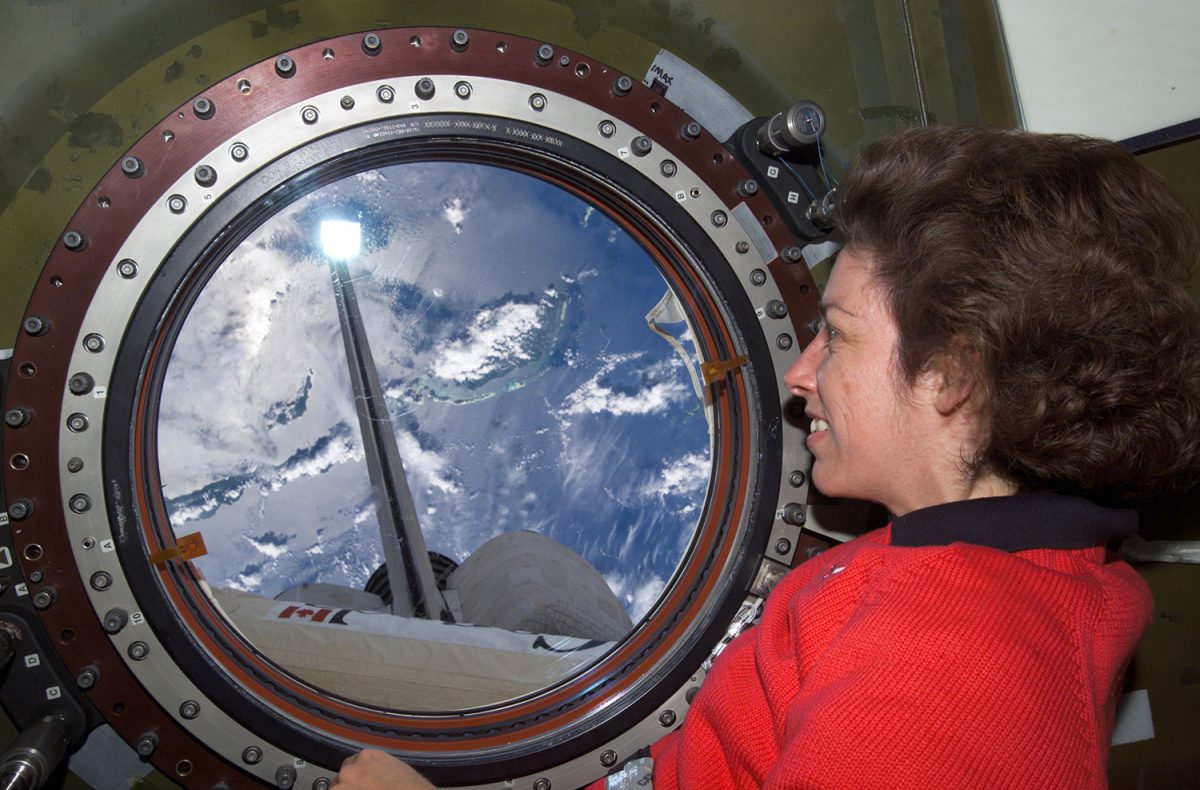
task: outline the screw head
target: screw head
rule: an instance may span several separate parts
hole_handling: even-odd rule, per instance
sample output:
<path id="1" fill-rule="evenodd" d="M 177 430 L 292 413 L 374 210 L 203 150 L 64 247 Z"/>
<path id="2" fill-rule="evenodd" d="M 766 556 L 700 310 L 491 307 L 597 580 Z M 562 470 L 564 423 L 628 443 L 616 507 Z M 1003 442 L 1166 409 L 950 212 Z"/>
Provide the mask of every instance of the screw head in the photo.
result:
<path id="1" fill-rule="evenodd" d="M 794 470 L 789 474 L 788 481 L 792 487 L 801 487 L 806 481 L 806 474 L 800 470 Z"/>
<path id="2" fill-rule="evenodd" d="M 92 390 L 94 386 L 94 381 L 92 376 L 85 372 L 80 372 L 75 374 L 69 379 L 68 384 L 69 391 L 73 394 L 78 396 L 86 394 Z"/>
<path id="3" fill-rule="evenodd" d="M 53 585 L 45 587 L 37 592 L 33 597 L 33 603 L 35 607 L 40 610 L 45 610 L 54 604 L 57 599 L 57 590 Z"/>
<path id="4" fill-rule="evenodd" d="M 67 461 L 67 470 L 72 473 L 77 473 L 84 468 L 84 463 L 82 459 L 77 457 L 73 457 Z"/>
<path id="5" fill-rule="evenodd" d="M 612 90 L 613 94 L 619 96 L 626 96 L 632 91 L 633 85 L 632 79 L 626 75 L 622 75 L 614 80 Z"/>
<path id="6" fill-rule="evenodd" d="M 92 588 L 98 591 L 103 591 L 109 589 L 113 582 L 112 576 L 108 573 L 104 571 L 98 571 L 91 576 L 90 583 Z"/>
<path id="7" fill-rule="evenodd" d="M 175 214 L 181 214 L 186 210 L 187 204 L 186 198 L 181 195 L 176 194 L 169 197 L 167 203 L 168 209 Z"/>
<path id="8" fill-rule="evenodd" d="M 104 349 L 105 345 L 103 336 L 97 333 L 90 333 L 83 339 L 83 347 L 88 351 L 92 353 L 98 353 Z"/>
<path id="9" fill-rule="evenodd" d="M 69 230 L 64 233 L 62 238 L 64 246 L 69 250 L 75 252 L 81 251 L 87 247 L 87 239 L 81 232 L 74 230 Z"/>
<path id="10" fill-rule="evenodd" d="M 137 263 L 131 259 L 122 259 L 117 265 L 118 274 L 125 279 L 131 279 L 137 275 Z"/>
<path id="11" fill-rule="evenodd" d="M 680 133 L 683 138 L 689 140 L 694 140 L 699 138 L 702 132 L 702 127 L 697 121 L 691 121 L 684 124 L 681 128 Z"/>
<path id="12" fill-rule="evenodd" d="M 296 65 L 294 59 L 287 55 L 279 55 L 275 62 L 275 70 L 278 75 L 283 78 L 291 78 L 296 72 Z"/>
<path id="13" fill-rule="evenodd" d="M 649 154 L 653 148 L 653 144 L 649 137 L 641 135 L 634 138 L 631 144 L 631 151 L 637 156 L 645 156 Z"/>
<path id="14" fill-rule="evenodd" d="M 531 96 L 529 102 L 530 106 L 534 111 L 541 112 L 547 107 L 547 99 L 542 93 L 536 93 Z"/>
<path id="15" fill-rule="evenodd" d="M 791 549 L 791 542 L 785 538 L 780 538 L 774 546 L 775 552 L 780 555 L 786 555 Z"/>
<path id="16" fill-rule="evenodd" d="M 756 181 L 752 179 L 747 179 L 739 182 L 737 189 L 738 194 L 744 197 L 751 197 L 757 194 L 759 190 L 759 187 Z"/>
<path id="17" fill-rule="evenodd" d="M 763 285 L 767 281 L 767 276 L 765 271 L 761 269 L 755 269 L 751 272 L 750 277 L 752 284 L 759 286 Z"/>
<path id="18" fill-rule="evenodd" d="M 605 750 L 600 756 L 600 762 L 605 767 L 611 767 L 616 764 L 618 757 L 617 753 L 612 750 Z"/>
<path id="19" fill-rule="evenodd" d="M 535 53 L 535 62 L 539 65 L 544 66 L 548 65 L 553 61 L 554 55 L 554 48 L 547 44 L 542 44 L 537 49 Z"/>
<path id="20" fill-rule="evenodd" d="M 32 336 L 39 336 L 45 333 L 49 328 L 49 322 L 41 316 L 32 315 L 25 318 L 22 323 L 22 327 L 25 332 Z"/>
<path id="21" fill-rule="evenodd" d="M 463 29 L 458 29 L 453 32 L 450 41 L 451 48 L 458 52 L 465 51 L 469 45 L 469 35 L 467 31 Z"/>
<path id="22" fill-rule="evenodd" d="M 533 790 L 551 790 L 551 783 L 549 779 L 545 778 L 540 778 L 533 783 Z"/>
<path id="23" fill-rule="evenodd" d="M 76 679 L 77 685 L 81 690 L 87 690 L 93 687 L 99 679 L 99 669 L 93 665 L 88 665 L 81 670 Z"/>
<path id="24" fill-rule="evenodd" d="M 14 520 L 20 521 L 28 517 L 33 511 L 33 505 L 30 499 L 24 498 L 18 498 L 9 504 L 8 515 Z"/>
<path id="25" fill-rule="evenodd" d="M 261 748 L 254 746 L 250 746 L 245 749 L 241 755 L 243 762 L 252 765 L 256 764 L 261 761 L 263 754 Z"/>
<path id="26" fill-rule="evenodd" d="M 610 138 L 614 136 L 616 132 L 616 128 L 615 123 L 609 120 L 603 120 L 598 126 L 598 130 L 600 135 L 605 138 Z"/>
<path id="27" fill-rule="evenodd" d="M 215 106 L 212 101 L 202 96 L 197 98 L 193 101 L 192 108 L 195 115 L 202 120 L 210 119 L 215 113 Z"/>
<path id="28" fill-rule="evenodd" d="M 711 215 L 710 220 L 715 227 L 723 227 L 727 224 L 728 218 L 727 214 L 721 210 L 716 210 Z"/>
<path id="29" fill-rule="evenodd" d="M 744 254 L 748 252 L 750 247 L 749 243 L 743 240 L 736 242 L 735 247 L 736 251 L 741 254 Z"/>
<path id="30" fill-rule="evenodd" d="M 301 113 L 301 119 L 304 124 L 309 125 L 315 124 L 319 119 L 319 111 L 314 107 L 310 105 L 302 108 Z"/>
<path id="31" fill-rule="evenodd" d="M 780 334 L 776 339 L 776 344 L 779 349 L 784 350 L 789 350 L 793 344 L 793 340 L 791 336 L 787 334 Z"/>
<path id="32" fill-rule="evenodd" d="M 144 166 L 142 160 L 135 156 L 130 155 L 123 158 L 121 162 L 121 169 L 124 175 L 130 178 L 137 178 L 144 174 Z"/>
<path id="33" fill-rule="evenodd" d="M 126 611 L 120 608 L 114 608 L 106 612 L 102 621 L 102 626 L 105 631 L 110 634 L 114 634 L 118 633 L 124 628 L 128 621 L 128 615 Z"/>
<path id="34" fill-rule="evenodd" d="M 180 716 L 185 719 L 190 720 L 197 718 L 201 712 L 200 704 L 194 700 L 187 700 L 180 704 L 179 710 Z"/>
<path id="35" fill-rule="evenodd" d="M 390 103 L 394 101 L 395 97 L 395 90 L 391 86 L 385 85 L 379 87 L 376 93 L 378 101 L 382 103 Z"/>
<path id="36" fill-rule="evenodd" d="M 472 91 L 471 85 L 465 81 L 458 81 L 454 87 L 454 92 L 457 97 L 464 100 L 470 98 Z"/>
<path id="37" fill-rule="evenodd" d="M 672 710 L 664 710 L 659 717 L 659 722 L 662 726 L 667 727 L 674 725 L 677 719 L 676 713 Z"/>
<path id="38" fill-rule="evenodd" d="M 660 171 L 663 176 L 669 178 L 674 176 L 677 172 L 678 168 L 676 164 L 673 160 L 664 160 L 660 165 Z"/>
<path id="39" fill-rule="evenodd" d="M 23 406 L 19 406 L 10 409 L 5 412 L 4 420 L 6 425 L 11 428 L 20 428 L 27 424 L 31 420 L 32 414 L 28 408 Z"/>
<path id="40" fill-rule="evenodd" d="M 296 779 L 296 771 L 291 765 L 280 766 L 276 771 L 275 776 L 276 786 L 282 790 L 291 790 L 295 783 Z"/>
<path id="41" fill-rule="evenodd" d="M 770 300 L 766 306 L 766 312 L 769 317 L 776 319 L 781 319 L 787 316 L 787 307 L 785 303 L 780 300 Z"/>
<path id="42" fill-rule="evenodd" d="M 142 757 L 150 757 L 156 749 L 159 741 L 157 734 L 153 732 L 147 732 L 140 736 L 136 748 L 137 753 Z"/>
<path id="43" fill-rule="evenodd" d="M 806 510 L 804 506 L 798 503 L 789 503 L 783 508 L 782 515 L 782 520 L 787 523 L 796 526 L 803 526 L 806 520 Z"/>
<path id="44" fill-rule="evenodd" d="M 80 433 L 87 430 L 89 426 L 89 421 L 86 415 L 80 413 L 76 413 L 69 416 L 66 423 L 69 430 L 74 433 Z"/>
<path id="45" fill-rule="evenodd" d="M 363 36 L 362 45 L 363 51 L 368 55 L 373 56 L 378 55 L 382 48 L 382 41 L 378 34 L 374 33 L 369 33 Z"/>
<path id="46" fill-rule="evenodd" d="M 92 505 L 91 499 L 85 494 L 79 493 L 72 496 L 69 501 L 69 506 L 72 511 L 78 514 L 84 513 L 90 510 Z M 111 576 L 108 581 L 111 583 Z M 95 575 L 92 580 L 95 581 Z"/>
<path id="47" fill-rule="evenodd" d="M 332 786 L 330 780 L 324 777 L 320 777 L 312 782 L 312 790 L 330 790 L 331 786 Z"/>
<path id="48" fill-rule="evenodd" d="M 195 169 L 194 173 L 194 177 L 198 185 L 208 188 L 214 185 L 217 180 L 217 171 L 211 166 L 202 164 Z"/>
<path id="49" fill-rule="evenodd" d="M 783 259 L 789 263 L 797 263 L 803 260 L 803 256 L 802 249 L 796 245 L 788 245 L 783 249 L 782 254 Z"/>
<path id="50" fill-rule="evenodd" d="M 420 100 L 430 100 L 435 94 L 436 87 L 432 79 L 425 77 L 417 81 L 414 87 L 415 93 Z"/>
<path id="51" fill-rule="evenodd" d="M 355 101 L 353 97 L 349 95 L 343 95 L 338 103 L 343 110 L 351 110 L 355 105 Z"/>
<path id="52" fill-rule="evenodd" d="M 148 655 L 150 651 L 148 644 L 142 641 L 135 641 L 128 646 L 127 653 L 130 658 L 135 661 L 140 661 L 145 659 Z"/>

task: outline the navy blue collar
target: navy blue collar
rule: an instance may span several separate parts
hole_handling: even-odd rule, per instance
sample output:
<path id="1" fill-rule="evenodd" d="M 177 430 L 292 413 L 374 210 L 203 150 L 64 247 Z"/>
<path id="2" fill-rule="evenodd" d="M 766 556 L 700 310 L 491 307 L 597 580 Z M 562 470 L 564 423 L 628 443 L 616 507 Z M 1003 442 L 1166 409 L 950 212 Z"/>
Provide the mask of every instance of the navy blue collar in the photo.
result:
<path id="1" fill-rule="evenodd" d="M 1052 493 L 1023 494 L 957 501 L 920 509 L 894 519 L 891 526 L 891 544 L 898 546 L 925 546 L 946 545 L 958 541 L 1010 551 L 1018 551 L 1036 548 L 1077 549 L 1103 545 L 1129 537 L 1137 532 L 1138 518 L 1135 509 L 1102 506 L 1082 497 Z"/>

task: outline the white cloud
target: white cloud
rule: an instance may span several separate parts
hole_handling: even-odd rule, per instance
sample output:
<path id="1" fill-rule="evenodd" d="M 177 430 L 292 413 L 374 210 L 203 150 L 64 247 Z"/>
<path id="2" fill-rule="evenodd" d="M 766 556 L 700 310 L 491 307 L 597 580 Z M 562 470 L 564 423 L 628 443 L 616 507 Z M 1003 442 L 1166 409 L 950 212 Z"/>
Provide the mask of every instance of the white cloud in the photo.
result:
<path id="1" fill-rule="evenodd" d="M 667 464 L 656 478 L 645 485 L 642 491 L 643 495 L 654 498 L 664 499 L 668 496 L 680 496 L 702 492 L 707 488 L 711 471 L 711 464 L 707 453 L 689 453 L 681 458 Z"/>
<path id="2" fill-rule="evenodd" d="M 454 227 L 455 233 L 461 233 L 462 227 L 470 208 L 465 206 L 462 198 L 453 198 L 442 202 L 443 217 Z"/>
<path id="3" fill-rule="evenodd" d="M 461 491 L 461 486 L 450 476 L 451 466 L 445 457 L 435 451 L 424 448 L 415 436 L 406 431 L 399 431 L 396 438 L 403 466 L 411 488 L 415 488 L 414 483 L 421 483 L 436 489 L 446 494 L 455 494 Z"/>
<path id="4" fill-rule="evenodd" d="M 467 383 L 482 381 L 502 367 L 511 367 L 514 361 L 525 362 L 533 357 L 526 347 L 530 336 L 542 327 L 541 309 L 537 304 L 511 303 L 496 307 L 482 309 L 475 315 L 465 337 L 448 343 L 432 366 L 434 375 L 445 380 Z"/>

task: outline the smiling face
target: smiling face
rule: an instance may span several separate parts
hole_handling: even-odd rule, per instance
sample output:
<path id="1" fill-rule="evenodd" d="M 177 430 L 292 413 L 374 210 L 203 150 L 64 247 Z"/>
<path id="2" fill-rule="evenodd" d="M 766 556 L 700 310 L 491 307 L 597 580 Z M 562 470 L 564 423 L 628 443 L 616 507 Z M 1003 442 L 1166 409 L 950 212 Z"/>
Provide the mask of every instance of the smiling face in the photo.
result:
<path id="1" fill-rule="evenodd" d="M 896 357 L 898 332 L 881 286 L 876 282 L 870 251 L 849 247 L 840 253 L 822 298 L 823 321 L 819 334 L 783 378 L 791 393 L 806 400 L 806 413 L 812 422 L 807 444 L 814 457 L 813 482 L 825 495 L 881 502 L 894 516 L 934 504 L 997 492 L 978 488 L 979 481 L 966 478 L 962 459 L 977 449 L 977 421 L 969 412 L 963 392 L 948 393 L 943 379 L 935 374 L 922 374 L 911 387 L 902 380 Z"/>

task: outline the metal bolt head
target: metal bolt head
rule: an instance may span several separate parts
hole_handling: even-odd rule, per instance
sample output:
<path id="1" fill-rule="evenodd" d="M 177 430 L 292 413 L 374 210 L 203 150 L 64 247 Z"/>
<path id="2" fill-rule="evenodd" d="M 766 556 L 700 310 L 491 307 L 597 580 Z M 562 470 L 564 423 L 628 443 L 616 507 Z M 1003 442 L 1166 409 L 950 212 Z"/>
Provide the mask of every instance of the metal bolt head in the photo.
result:
<path id="1" fill-rule="evenodd" d="M 45 610 L 54 604 L 57 599 L 57 591 L 55 587 L 51 585 L 45 587 L 37 592 L 33 597 L 33 603 L 35 607 L 40 610 Z"/>
<path id="2" fill-rule="evenodd" d="M 783 249 L 782 254 L 783 259 L 789 263 L 797 263 L 803 260 L 803 256 L 802 249 L 796 245 L 788 245 Z"/>
<path id="3" fill-rule="evenodd" d="M 611 767 L 616 764 L 618 757 L 617 753 L 612 750 L 605 750 L 600 756 L 600 762 L 605 767 Z"/>
<path id="4" fill-rule="evenodd" d="M 775 552 L 780 555 L 786 555 L 791 549 L 791 542 L 785 538 L 780 538 L 774 546 Z"/>
<path id="5" fill-rule="evenodd" d="M 678 170 L 676 163 L 672 160 L 664 160 L 660 165 L 660 171 L 663 176 L 669 178 L 674 176 Z"/>
<path id="6" fill-rule="evenodd" d="M 547 100 L 546 96 L 540 93 L 536 93 L 530 96 L 529 102 L 530 106 L 534 111 L 541 112 L 547 107 Z"/>
<path id="7" fill-rule="evenodd" d="M 230 156 L 234 161 L 241 162 L 246 160 L 249 155 L 249 148 L 245 143 L 239 142 L 235 142 L 230 147 L 229 152 Z"/>
<path id="8" fill-rule="evenodd" d="M 740 254 L 744 254 L 749 251 L 750 247 L 749 243 L 743 240 L 736 242 L 735 247 L 736 251 Z"/>
<path id="9" fill-rule="evenodd" d="M 351 110 L 355 105 L 355 101 L 353 97 L 349 95 L 343 95 L 338 103 L 343 110 Z"/>
<path id="10" fill-rule="evenodd" d="M 287 55 L 281 55 L 276 58 L 275 65 L 275 70 L 278 76 L 285 78 L 291 78 L 296 72 L 296 65 L 294 59 Z"/>
<path id="11" fill-rule="evenodd" d="M 83 668 L 77 676 L 76 681 L 78 687 L 83 690 L 87 690 L 93 687 L 99 679 L 99 669 L 93 665 L 88 665 Z"/>
<path id="12" fill-rule="evenodd" d="M 11 519 L 19 521 L 28 517 L 33 511 L 33 505 L 32 501 L 26 498 L 18 498 L 9 504 L 8 514 Z"/>
<path id="13" fill-rule="evenodd" d="M 69 250 L 75 252 L 81 251 L 87 247 L 87 239 L 81 232 L 74 230 L 67 230 L 63 236 L 63 244 Z"/>
<path id="14" fill-rule="evenodd" d="M 425 77 L 418 80 L 414 86 L 414 90 L 417 97 L 422 100 L 430 100 L 435 94 L 436 87 L 432 79 Z"/>
<path id="15" fill-rule="evenodd" d="M 92 505 L 91 498 L 85 494 L 79 493 L 72 496 L 69 501 L 69 506 L 72 511 L 79 514 L 84 513 L 90 510 Z M 108 580 L 111 582 L 111 578 Z"/>
<path id="16" fill-rule="evenodd" d="M 6 411 L 4 419 L 6 425 L 11 428 L 19 428 L 24 426 L 29 423 L 32 417 L 32 413 L 27 407 L 21 406 L 17 406 Z"/>
<path id="17" fill-rule="evenodd" d="M 304 124 L 309 125 L 315 124 L 319 119 L 319 111 L 313 106 L 309 105 L 302 108 L 301 113 L 301 119 Z"/>
<path id="18" fill-rule="evenodd" d="M 458 52 L 464 51 L 468 48 L 470 39 L 467 31 L 463 29 L 457 29 L 451 34 L 450 43 L 451 48 Z"/>
<path id="19" fill-rule="evenodd" d="M 766 283 L 767 277 L 766 272 L 761 269 L 754 269 L 750 275 L 750 279 L 753 285 L 760 286 Z"/>
<path id="20" fill-rule="evenodd" d="M 313 781 L 312 786 L 312 790 L 330 790 L 331 786 L 332 786 L 330 780 L 324 777 L 321 777 Z"/>
<path id="21" fill-rule="evenodd" d="M 551 790 L 551 783 L 549 779 L 545 778 L 540 778 L 533 783 L 533 790 Z"/>
<path id="22" fill-rule="evenodd" d="M 700 137 L 702 130 L 701 125 L 695 121 L 691 121 L 686 123 L 681 127 L 680 134 L 684 139 L 690 140 L 694 140 Z"/>
<path id="23" fill-rule="evenodd" d="M 609 120 L 603 120 L 598 126 L 598 130 L 600 135 L 605 138 L 610 138 L 614 136 L 616 132 L 616 127 L 615 123 Z"/>
<path id="24" fill-rule="evenodd" d="M 641 135 L 634 138 L 631 144 L 631 151 L 637 156 L 645 156 L 650 153 L 653 148 L 653 143 L 648 136 Z"/>
<path id="25" fill-rule="evenodd" d="M 79 372 L 70 377 L 68 384 L 68 388 L 71 393 L 78 396 L 86 394 L 92 390 L 94 386 L 94 380 L 92 376 L 85 372 Z"/>
<path id="26" fill-rule="evenodd" d="M 794 470 L 789 474 L 788 481 L 791 486 L 797 488 L 803 486 L 806 481 L 806 474 L 800 470 Z"/>
<path id="27" fill-rule="evenodd" d="M 208 188 L 214 185 L 217 180 L 217 171 L 211 166 L 202 164 L 195 169 L 194 173 L 194 177 L 198 185 Z"/>
<path id="28" fill-rule="evenodd" d="M 769 317 L 776 319 L 780 319 L 786 317 L 787 313 L 787 308 L 785 303 L 780 300 L 770 300 L 766 306 L 766 312 Z"/>
<path id="29" fill-rule="evenodd" d="M 454 87 L 454 93 L 459 98 L 465 100 L 470 98 L 472 91 L 471 85 L 465 81 L 458 81 Z"/>
<path id="30" fill-rule="evenodd" d="M 285 765 L 277 768 L 275 775 L 275 780 L 276 786 L 282 790 L 291 790 L 295 783 L 296 779 L 296 769 L 289 765 Z"/>
<path id="31" fill-rule="evenodd" d="M 385 85 L 379 87 L 376 92 L 377 99 L 382 103 L 390 103 L 394 101 L 395 97 L 395 90 L 391 86 Z"/>
<path id="32" fill-rule="evenodd" d="M 103 591 L 109 589 L 113 582 L 112 576 L 108 573 L 104 571 L 98 571 L 91 576 L 90 583 L 92 588 L 98 591 Z"/>
<path id="33" fill-rule="evenodd" d="M 44 577 L 43 571 L 35 570 L 29 574 L 29 581 L 35 584 L 40 583 Z M 29 548 L 37 544 L 31 544 L 26 550 L 28 557 Z"/>
<path id="34" fill-rule="evenodd" d="M 564 54 L 559 57 L 558 62 L 561 67 L 565 67 L 569 66 L 571 61 L 569 55 Z"/>
<path id="35" fill-rule="evenodd" d="M 22 323 L 22 328 L 28 335 L 35 336 L 39 336 L 48 331 L 50 325 L 48 321 L 40 316 L 32 315 L 25 318 Z"/>
<path id="36" fill-rule="evenodd" d="M 106 612 L 102 621 L 102 626 L 105 631 L 110 634 L 114 634 L 118 633 L 125 627 L 128 622 L 128 615 L 126 611 L 120 608 L 114 608 Z"/>
<path id="37" fill-rule="evenodd" d="M 263 754 L 261 748 L 254 746 L 250 746 L 243 750 L 241 757 L 246 764 L 254 765 L 261 761 Z"/>
<path id="38" fill-rule="evenodd" d="M 790 349 L 793 344 L 793 340 L 791 336 L 787 334 L 779 334 L 776 339 L 776 344 L 778 348 L 785 351 Z"/>
<path id="39" fill-rule="evenodd" d="M 614 80 L 612 88 L 613 95 L 622 96 L 626 96 L 632 91 L 633 85 L 632 79 L 626 75 L 622 75 Z"/>
<path id="40" fill-rule="evenodd" d="M 136 751 L 142 757 L 147 758 L 151 756 L 157 748 L 159 740 L 157 734 L 153 732 L 147 732 L 141 735 L 136 745 Z"/>
<path id="41" fill-rule="evenodd" d="M 103 336 L 97 333 L 89 333 L 83 340 L 83 347 L 88 351 L 92 353 L 98 353 L 104 349 L 105 345 Z"/>
<path id="42" fill-rule="evenodd" d="M 135 156 L 130 155 L 123 158 L 121 162 L 121 169 L 124 175 L 130 178 L 138 178 L 144 174 L 144 166 L 142 160 Z"/>
<path id="43" fill-rule="evenodd" d="M 179 712 L 181 717 L 188 720 L 192 720 L 198 717 L 201 709 L 199 703 L 194 700 L 186 700 L 179 706 Z"/>
<path id="44" fill-rule="evenodd" d="M 362 44 L 362 48 L 365 54 L 372 56 L 378 55 L 382 48 L 382 41 L 378 34 L 374 33 L 369 33 L 363 36 Z"/>
<path id="45" fill-rule="evenodd" d="M 193 112 L 199 119 L 206 120 L 212 118 L 215 113 L 215 106 L 212 101 L 202 96 L 195 99 L 192 105 Z"/>
<path id="46" fill-rule="evenodd" d="M 783 508 L 782 515 L 782 520 L 786 523 L 796 526 L 803 526 L 806 521 L 806 510 L 804 506 L 798 503 L 789 503 Z"/>
<path id="47" fill-rule="evenodd" d="M 744 197 L 751 197 L 757 194 L 759 190 L 759 187 L 756 181 L 752 179 L 747 179 L 739 182 L 737 189 L 738 194 Z"/>
<path id="48" fill-rule="evenodd" d="M 727 224 L 728 218 L 727 214 L 721 210 L 716 210 L 711 215 L 710 220 L 715 227 L 723 227 Z"/>
<path id="49" fill-rule="evenodd" d="M 81 458 L 73 457 L 67 461 L 67 470 L 72 473 L 77 473 L 84 468 L 84 462 Z"/>
<path id="50" fill-rule="evenodd" d="M 677 717 L 673 710 L 664 710 L 659 717 L 659 723 L 665 727 L 669 727 L 675 724 Z"/>
<path id="51" fill-rule="evenodd" d="M 136 276 L 137 272 L 137 263 L 131 259 L 122 259 L 117 265 L 118 274 L 125 279 L 130 279 Z"/>
<path id="52" fill-rule="evenodd" d="M 168 209 L 175 214 L 181 214 L 186 210 L 187 204 L 186 198 L 178 194 L 176 194 L 169 197 L 167 203 Z"/>
<path id="53" fill-rule="evenodd" d="M 66 423 L 69 430 L 74 433 L 80 433 L 87 430 L 89 426 L 89 421 L 86 415 L 80 413 L 76 413 L 69 416 Z"/>
<path id="54" fill-rule="evenodd" d="M 150 650 L 148 644 L 140 640 L 131 643 L 127 649 L 127 653 L 130 658 L 135 661 L 140 661 L 145 659 L 149 654 Z"/>
<path id="55" fill-rule="evenodd" d="M 537 49 L 535 53 L 535 62 L 539 65 L 544 66 L 548 65 L 553 61 L 554 53 L 554 48 L 547 44 L 542 44 Z"/>

